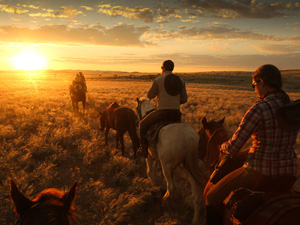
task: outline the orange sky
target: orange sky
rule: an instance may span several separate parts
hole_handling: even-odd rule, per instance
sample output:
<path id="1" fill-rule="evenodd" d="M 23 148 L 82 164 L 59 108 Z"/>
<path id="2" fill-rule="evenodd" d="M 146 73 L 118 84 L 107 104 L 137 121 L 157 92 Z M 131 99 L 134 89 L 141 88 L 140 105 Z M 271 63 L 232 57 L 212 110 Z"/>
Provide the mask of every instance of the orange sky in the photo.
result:
<path id="1" fill-rule="evenodd" d="M 299 69 L 300 47 L 300 0 L 289 0 L 285 1 L 273 0 L 259 0 L 253 1 L 237 0 L 233 1 L 227 0 L 181 0 L 177 1 L 171 0 L 165 1 L 137 0 L 95 1 L 64 0 L 58 1 L 34 1 L 30 0 L 18 1 L 12 0 L 8 1 L 0 0 L 0 70 L 23 69 L 54 69 L 99 70 L 153 72 L 160 72 L 160 64 L 167 59 L 175 61 L 175 71 L 184 72 L 235 70 L 254 70 L 262 64 L 271 63 L 282 69 Z"/>

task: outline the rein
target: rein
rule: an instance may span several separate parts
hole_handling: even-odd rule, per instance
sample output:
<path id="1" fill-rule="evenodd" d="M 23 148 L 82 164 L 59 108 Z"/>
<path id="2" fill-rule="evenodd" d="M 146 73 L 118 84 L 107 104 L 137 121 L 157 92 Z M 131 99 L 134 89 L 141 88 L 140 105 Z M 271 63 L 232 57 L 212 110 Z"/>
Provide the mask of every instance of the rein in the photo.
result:
<path id="1" fill-rule="evenodd" d="M 210 144 L 211 142 L 219 132 L 224 132 L 221 136 L 225 133 L 226 134 L 225 128 L 221 127 L 215 130 L 210 137 L 206 134 L 205 130 L 201 128 L 199 132 L 200 137 L 199 138 L 199 149 L 202 150 L 205 138 L 207 138 L 208 139 L 207 144 L 205 151 L 205 154 L 199 154 L 201 155 L 200 159 L 202 159 L 207 166 L 211 167 L 215 165 L 218 163 L 219 157 L 215 157 L 217 158 L 212 161 L 213 162 L 208 162 L 209 158 L 210 148 Z M 217 146 L 217 147 L 219 151 L 219 146 Z M 220 154 L 220 151 L 219 152 Z"/>

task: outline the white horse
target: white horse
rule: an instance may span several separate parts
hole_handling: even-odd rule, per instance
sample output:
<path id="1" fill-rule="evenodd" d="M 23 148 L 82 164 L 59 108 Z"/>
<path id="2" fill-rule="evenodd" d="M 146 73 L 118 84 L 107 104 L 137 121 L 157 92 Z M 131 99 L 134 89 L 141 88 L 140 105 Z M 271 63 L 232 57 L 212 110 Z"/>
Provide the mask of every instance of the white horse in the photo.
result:
<path id="1" fill-rule="evenodd" d="M 194 214 L 192 224 L 200 224 L 200 204 L 201 196 L 207 180 L 202 173 L 199 163 L 198 154 L 198 146 L 199 136 L 193 127 L 185 123 L 174 123 L 165 126 L 159 131 L 158 138 L 155 149 L 150 145 L 148 150 L 149 152 L 147 160 L 146 158 L 147 170 L 147 174 L 154 186 L 156 185 L 155 181 L 157 168 L 157 159 L 160 161 L 162 169 L 167 185 L 167 190 L 163 198 L 163 199 L 167 199 L 171 197 L 174 191 L 174 186 L 173 173 L 176 167 L 183 163 L 189 174 L 192 191 L 192 194 L 194 206 Z M 148 99 L 144 98 L 138 99 L 137 97 L 139 119 L 143 118 L 147 113 L 156 108 Z"/>

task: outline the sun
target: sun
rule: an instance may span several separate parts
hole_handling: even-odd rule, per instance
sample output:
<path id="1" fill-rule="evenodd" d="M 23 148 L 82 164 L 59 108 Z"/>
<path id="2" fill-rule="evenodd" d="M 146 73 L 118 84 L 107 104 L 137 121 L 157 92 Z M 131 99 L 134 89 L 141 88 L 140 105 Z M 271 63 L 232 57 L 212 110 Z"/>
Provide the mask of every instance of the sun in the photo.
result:
<path id="1" fill-rule="evenodd" d="M 45 67 L 46 61 L 44 57 L 37 53 L 31 50 L 27 50 L 23 52 L 14 57 L 12 57 L 12 61 L 15 69 L 28 70 L 35 70 L 44 69 Z"/>

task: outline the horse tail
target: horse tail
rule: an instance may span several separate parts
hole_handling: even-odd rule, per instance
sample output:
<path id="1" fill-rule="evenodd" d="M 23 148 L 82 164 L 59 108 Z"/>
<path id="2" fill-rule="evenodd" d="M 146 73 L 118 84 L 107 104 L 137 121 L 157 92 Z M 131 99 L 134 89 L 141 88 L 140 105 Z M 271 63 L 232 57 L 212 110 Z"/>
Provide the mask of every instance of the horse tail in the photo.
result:
<path id="1" fill-rule="evenodd" d="M 129 115 L 130 117 L 129 122 L 130 120 L 128 132 L 130 136 L 134 143 L 135 143 L 136 147 L 139 147 L 140 143 L 139 139 L 137 135 L 136 123 L 137 117 L 135 113 L 131 110 L 130 111 Z"/>
<path id="2" fill-rule="evenodd" d="M 204 188 L 208 179 L 204 174 L 204 171 L 201 170 L 200 163 L 197 150 L 198 150 L 198 140 L 191 140 L 188 144 L 187 148 L 185 149 L 189 149 L 187 152 L 185 160 L 185 166 L 188 171 L 198 184 L 200 188 L 201 187 Z"/>

